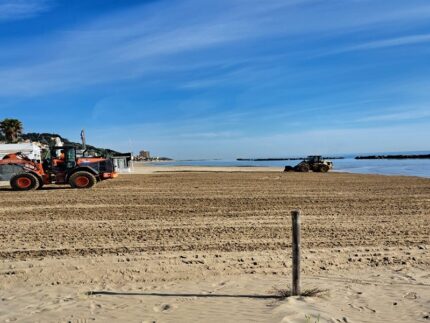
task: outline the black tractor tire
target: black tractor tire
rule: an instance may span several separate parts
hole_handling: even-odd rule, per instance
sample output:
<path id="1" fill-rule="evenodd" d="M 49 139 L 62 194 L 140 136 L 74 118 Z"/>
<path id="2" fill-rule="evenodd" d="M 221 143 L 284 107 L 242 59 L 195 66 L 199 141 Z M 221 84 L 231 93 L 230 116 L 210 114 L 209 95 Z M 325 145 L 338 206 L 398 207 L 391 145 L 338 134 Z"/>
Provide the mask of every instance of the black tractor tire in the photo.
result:
<path id="1" fill-rule="evenodd" d="M 329 171 L 329 166 L 324 164 L 320 165 L 319 164 L 318 171 L 319 172 L 325 173 Z"/>
<path id="2" fill-rule="evenodd" d="M 14 191 L 29 191 L 38 189 L 40 184 L 39 185 L 39 180 L 36 175 L 35 175 L 31 173 L 21 173 L 16 175 L 11 178 L 10 183 L 11 186 Z"/>
<path id="3" fill-rule="evenodd" d="M 293 172 L 294 171 L 294 167 L 290 166 L 285 166 L 284 171 L 285 172 Z"/>
<path id="4" fill-rule="evenodd" d="M 296 171 L 301 172 L 308 172 L 310 171 L 310 167 L 309 164 L 305 163 L 303 163 L 296 166 Z"/>
<path id="5" fill-rule="evenodd" d="M 37 189 L 39 190 L 43 188 L 44 184 L 43 179 L 41 177 L 37 177 L 38 179 L 39 185 Z"/>
<path id="6" fill-rule="evenodd" d="M 87 189 L 93 187 L 97 182 L 97 181 L 96 177 L 92 174 L 88 172 L 84 171 L 78 171 L 70 176 L 69 181 L 69 183 L 72 188 L 83 189 Z"/>

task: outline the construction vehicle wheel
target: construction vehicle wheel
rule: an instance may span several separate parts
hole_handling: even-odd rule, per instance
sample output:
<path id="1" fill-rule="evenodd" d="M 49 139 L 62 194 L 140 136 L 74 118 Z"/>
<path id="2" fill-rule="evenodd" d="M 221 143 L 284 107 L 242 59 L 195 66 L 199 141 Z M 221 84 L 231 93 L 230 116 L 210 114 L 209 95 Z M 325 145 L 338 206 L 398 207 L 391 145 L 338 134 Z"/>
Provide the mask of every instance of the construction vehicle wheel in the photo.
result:
<path id="1" fill-rule="evenodd" d="M 93 187 L 96 183 L 97 182 L 96 177 L 92 174 L 88 172 L 84 171 L 79 171 L 70 176 L 69 183 L 70 184 L 72 188 L 76 188 L 80 189 L 89 188 Z"/>
<path id="2" fill-rule="evenodd" d="M 329 171 L 329 166 L 324 164 L 322 166 L 321 164 L 318 168 L 319 173 L 320 172 L 324 172 L 325 173 Z"/>
<path id="3" fill-rule="evenodd" d="M 30 173 L 23 173 L 15 175 L 11 178 L 10 183 L 11 186 L 13 190 L 18 191 L 27 191 L 34 190 L 38 189 L 39 186 L 39 182 L 38 178 L 34 175 Z"/>
<path id="4" fill-rule="evenodd" d="M 297 171 L 302 172 L 309 172 L 310 168 L 308 164 L 302 163 L 304 164 L 298 165 L 297 170 Z"/>
<path id="5" fill-rule="evenodd" d="M 44 186 L 44 182 L 43 182 L 42 178 L 38 177 L 38 179 L 39 185 L 37 189 L 39 189 L 39 190 Z"/>

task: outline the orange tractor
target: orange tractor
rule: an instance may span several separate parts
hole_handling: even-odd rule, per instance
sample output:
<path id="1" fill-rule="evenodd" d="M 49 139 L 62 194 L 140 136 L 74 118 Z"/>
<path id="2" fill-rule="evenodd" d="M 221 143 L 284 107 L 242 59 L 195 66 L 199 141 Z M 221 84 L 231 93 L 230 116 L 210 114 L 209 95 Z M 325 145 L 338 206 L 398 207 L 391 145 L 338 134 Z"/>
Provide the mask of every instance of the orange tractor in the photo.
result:
<path id="1" fill-rule="evenodd" d="M 86 188 L 90 188 L 100 181 L 117 177 L 113 163 L 111 159 L 99 157 L 77 157 L 76 150 L 73 146 L 52 147 L 49 156 L 41 162 L 29 159 L 20 152 L 6 155 L 0 162 L 0 177 L 3 179 L 9 179 L 12 189 L 20 191 L 36 190 L 46 184 L 68 184 L 72 187 L 81 189 Z"/>

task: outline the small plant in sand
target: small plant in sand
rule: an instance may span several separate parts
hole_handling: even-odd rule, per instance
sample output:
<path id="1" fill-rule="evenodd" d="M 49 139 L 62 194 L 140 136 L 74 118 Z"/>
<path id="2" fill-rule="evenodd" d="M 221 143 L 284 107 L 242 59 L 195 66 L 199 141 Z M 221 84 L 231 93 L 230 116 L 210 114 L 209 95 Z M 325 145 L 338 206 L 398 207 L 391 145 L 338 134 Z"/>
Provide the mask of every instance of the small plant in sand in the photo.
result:
<path id="1" fill-rule="evenodd" d="M 316 321 L 311 321 L 311 319 L 314 318 L 310 315 L 305 315 L 306 323 L 319 323 L 320 321 L 320 314 L 318 314 L 318 315 L 315 320 Z"/>
<path id="2" fill-rule="evenodd" d="M 301 292 L 300 296 L 305 297 L 321 297 L 327 294 L 328 290 L 317 288 L 310 288 L 312 289 L 307 289 Z M 292 292 L 290 288 L 285 289 L 281 289 L 274 287 L 271 291 L 276 295 L 280 297 L 278 298 L 284 299 L 289 297 L 292 296 Z"/>

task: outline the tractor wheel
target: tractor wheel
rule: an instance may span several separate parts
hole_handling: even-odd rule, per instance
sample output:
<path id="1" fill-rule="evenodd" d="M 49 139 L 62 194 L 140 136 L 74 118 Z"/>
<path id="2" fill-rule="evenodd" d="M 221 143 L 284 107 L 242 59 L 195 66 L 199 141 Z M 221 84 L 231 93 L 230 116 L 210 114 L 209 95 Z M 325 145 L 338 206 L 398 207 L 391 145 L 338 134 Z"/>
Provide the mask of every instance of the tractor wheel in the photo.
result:
<path id="1" fill-rule="evenodd" d="M 16 175 L 11 178 L 10 183 L 11 186 L 13 190 L 18 191 L 27 191 L 34 190 L 38 189 L 39 185 L 39 179 L 34 175 L 30 173 L 22 173 Z"/>
<path id="2" fill-rule="evenodd" d="M 309 164 L 305 163 L 301 163 L 303 164 L 299 164 L 297 167 L 297 171 L 300 172 L 308 172 L 310 171 L 310 167 Z"/>
<path id="3" fill-rule="evenodd" d="M 70 176 L 69 183 L 70 184 L 72 188 L 76 188 L 80 189 L 89 188 L 93 187 L 96 183 L 97 182 L 96 177 L 92 174 L 88 172 L 84 171 L 79 171 Z"/>
<path id="4" fill-rule="evenodd" d="M 39 177 L 38 179 L 39 185 L 37 189 L 40 190 L 44 185 L 43 179 Z"/>
<path id="5" fill-rule="evenodd" d="M 318 168 L 318 172 L 322 172 L 325 173 L 329 171 L 329 166 L 324 164 L 320 165 Z"/>
<path id="6" fill-rule="evenodd" d="M 285 166 L 284 171 L 285 172 L 290 172 L 294 171 L 294 167 L 290 166 Z"/>

